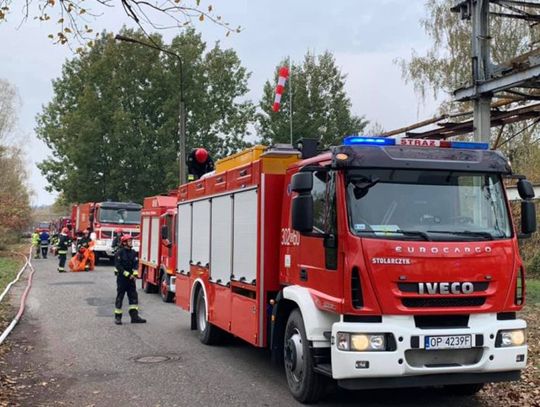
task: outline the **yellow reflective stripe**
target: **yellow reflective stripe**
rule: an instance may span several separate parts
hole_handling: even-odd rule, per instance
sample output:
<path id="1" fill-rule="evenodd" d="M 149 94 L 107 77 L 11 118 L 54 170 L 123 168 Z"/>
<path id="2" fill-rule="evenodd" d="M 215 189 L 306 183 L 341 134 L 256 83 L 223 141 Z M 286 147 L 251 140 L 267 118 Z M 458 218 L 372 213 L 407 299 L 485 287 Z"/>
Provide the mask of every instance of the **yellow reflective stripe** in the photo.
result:
<path id="1" fill-rule="evenodd" d="M 124 271 L 123 274 L 125 277 L 129 277 L 130 275 L 131 274 L 127 271 Z"/>
<path id="2" fill-rule="evenodd" d="M 58 250 L 58 254 L 67 254 L 67 250 Z"/>
<path id="3" fill-rule="evenodd" d="M 138 273 L 136 270 L 133 274 L 133 276 L 138 277 Z"/>
<path id="4" fill-rule="evenodd" d="M 115 309 L 114 312 L 116 314 L 121 314 L 123 313 L 122 309 Z"/>
<path id="5" fill-rule="evenodd" d="M 138 305 L 130 305 L 129 308 L 129 310 L 137 310 L 139 309 Z"/>

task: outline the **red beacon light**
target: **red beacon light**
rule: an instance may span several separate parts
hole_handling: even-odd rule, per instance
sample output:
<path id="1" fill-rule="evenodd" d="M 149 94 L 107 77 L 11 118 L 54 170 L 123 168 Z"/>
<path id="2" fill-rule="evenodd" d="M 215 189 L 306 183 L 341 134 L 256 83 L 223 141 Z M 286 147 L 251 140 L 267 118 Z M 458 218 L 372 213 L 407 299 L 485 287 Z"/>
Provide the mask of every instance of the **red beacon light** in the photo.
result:
<path id="1" fill-rule="evenodd" d="M 392 138 L 388 137 L 381 137 L 375 136 L 371 137 L 357 136 L 350 136 L 345 138 L 343 144 L 349 146 L 359 145 L 370 146 L 405 146 L 431 148 L 445 148 L 464 149 L 487 150 L 490 148 L 488 143 L 455 141 L 424 139 L 420 139 L 401 137 Z"/>

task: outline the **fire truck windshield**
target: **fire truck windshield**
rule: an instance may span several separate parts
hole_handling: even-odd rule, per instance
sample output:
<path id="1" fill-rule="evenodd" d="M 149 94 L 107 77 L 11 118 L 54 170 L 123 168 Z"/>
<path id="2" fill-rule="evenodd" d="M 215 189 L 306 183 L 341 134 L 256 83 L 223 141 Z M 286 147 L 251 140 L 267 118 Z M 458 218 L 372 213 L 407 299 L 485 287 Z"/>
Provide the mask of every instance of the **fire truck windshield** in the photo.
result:
<path id="1" fill-rule="evenodd" d="M 500 239 L 512 237 L 512 229 L 500 176 L 493 174 L 483 174 L 454 171 L 440 171 L 385 169 L 356 169 L 347 171 L 346 179 L 349 219 L 351 232 L 360 236 L 389 239 L 435 240 L 440 241 Z"/>
<path id="2" fill-rule="evenodd" d="M 99 216 L 98 221 L 102 223 L 125 224 L 140 224 L 140 209 L 110 208 L 105 208 L 101 207 L 99 211 Z"/>

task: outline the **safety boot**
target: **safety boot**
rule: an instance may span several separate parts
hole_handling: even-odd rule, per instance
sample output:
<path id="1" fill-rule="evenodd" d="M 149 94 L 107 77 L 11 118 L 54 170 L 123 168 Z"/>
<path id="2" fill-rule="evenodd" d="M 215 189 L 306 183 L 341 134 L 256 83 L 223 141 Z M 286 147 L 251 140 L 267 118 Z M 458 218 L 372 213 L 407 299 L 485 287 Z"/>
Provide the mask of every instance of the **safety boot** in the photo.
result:
<path id="1" fill-rule="evenodd" d="M 129 309 L 129 313 L 131 318 L 131 323 L 146 323 L 146 319 L 141 318 L 138 313 L 138 310 L 134 309 L 130 310 Z"/>
<path id="2" fill-rule="evenodd" d="M 115 321 L 114 321 L 116 325 L 122 325 L 122 314 L 115 314 Z"/>

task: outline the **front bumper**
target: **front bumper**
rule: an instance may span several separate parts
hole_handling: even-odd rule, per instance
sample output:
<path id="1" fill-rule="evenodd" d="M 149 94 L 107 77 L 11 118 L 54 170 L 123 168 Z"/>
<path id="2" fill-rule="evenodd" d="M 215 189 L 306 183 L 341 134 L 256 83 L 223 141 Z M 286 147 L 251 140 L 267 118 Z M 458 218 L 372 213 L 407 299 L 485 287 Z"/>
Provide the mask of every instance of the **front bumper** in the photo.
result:
<path id="1" fill-rule="evenodd" d="M 503 374 L 498 380 L 496 375 L 489 379 L 491 373 L 504 372 L 513 377 L 509 372 L 518 372 L 526 366 L 527 358 L 527 345 L 503 348 L 494 347 L 498 330 L 526 328 L 526 322 L 522 320 L 497 320 L 496 314 L 471 314 L 467 328 L 426 329 L 416 328 L 413 316 L 383 316 L 382 323 L 366 323 L 344 322 L 335 322 L 332 327 L 331 364 L 333 378 L 338 380 L 380 378 L 395 378 L 412 377 L 412 384 L 415 376 L 442 375 L 432 380 L 449 380 L 449 382 L 435 384 L 460 384 L 455 382 L 457 375 L 479 374 L 479 382 L 502 381 Z M 390 333 L 394 335 L 397 350 L 380 352 L 359 352 L 338 350 L 335 339 L 337 332 L 364 333 Z M 471 333 L 473 340 L 471 349 L 439 350 L 425 350 L 423 337 L 430 335 L 458 335 Z M 426 385 L 423 378 L 416 385 Z M 466 383 L 475 383 L 469 379 Z"/>

